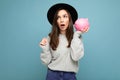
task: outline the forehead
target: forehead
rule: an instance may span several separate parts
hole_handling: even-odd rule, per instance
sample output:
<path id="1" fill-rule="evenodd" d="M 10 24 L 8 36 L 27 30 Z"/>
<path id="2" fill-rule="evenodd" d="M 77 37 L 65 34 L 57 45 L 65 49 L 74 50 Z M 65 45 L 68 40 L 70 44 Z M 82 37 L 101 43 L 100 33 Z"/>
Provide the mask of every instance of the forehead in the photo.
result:
<path id="1" fill-rule="evenodd" d="M 58 11 L 58 15 L 68 15 L 68 12 L 65 10 L 63 9 Z"/>

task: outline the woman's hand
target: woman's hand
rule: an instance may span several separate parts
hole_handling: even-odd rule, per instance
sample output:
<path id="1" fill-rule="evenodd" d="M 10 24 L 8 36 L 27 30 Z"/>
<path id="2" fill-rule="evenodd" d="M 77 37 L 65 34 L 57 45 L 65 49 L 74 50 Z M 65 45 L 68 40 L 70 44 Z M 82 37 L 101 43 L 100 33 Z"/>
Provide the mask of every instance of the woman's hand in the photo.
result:
<path id="1" fill-rule="evenodd" d="M 47 43 L 47 39 L 45 38 L 43 38 L 40 43 L 40 45 L 45 46 Z"/>
<path id="2" fill-rule="evenodd" d="M 90 27 L 85 27 L 82 31 L 82 33 L 88 32 L 89 28 Z"/>

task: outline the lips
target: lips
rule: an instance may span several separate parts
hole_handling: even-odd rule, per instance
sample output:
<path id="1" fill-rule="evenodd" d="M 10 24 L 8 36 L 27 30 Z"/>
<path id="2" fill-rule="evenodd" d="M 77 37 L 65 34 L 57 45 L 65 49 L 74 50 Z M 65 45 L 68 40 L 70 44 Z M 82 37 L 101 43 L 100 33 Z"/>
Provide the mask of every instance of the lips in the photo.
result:
<path id="1" fill-rule="evenodd" d="M 65 24 L 61 24 L 60 26 L 65 26 Z"/>
<path id="2" fill-rule="evenodd" d="M 60 24 L 60 29 L 64 29 L 65 28 L 65 24 Z"/>

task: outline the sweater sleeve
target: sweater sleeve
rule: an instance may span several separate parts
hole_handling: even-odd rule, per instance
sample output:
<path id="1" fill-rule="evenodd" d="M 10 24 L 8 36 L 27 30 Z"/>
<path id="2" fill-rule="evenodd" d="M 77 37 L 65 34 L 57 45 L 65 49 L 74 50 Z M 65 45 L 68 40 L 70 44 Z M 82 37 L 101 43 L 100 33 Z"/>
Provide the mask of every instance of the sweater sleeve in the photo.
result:
<path id="1" fill-rule="evenodd" d="M 83 43 L 81 37 L 80 37 L 82 33 L 80 31 L 76 31 L 73 36 L 73 38 L 71 44 L 71 56 L 74 61 L 78 61 L 80 59 L 84 56 L 84 48 Z"/>
<path id="2" fill-rule="evenodd" d="M 42 64 L 48 65 L 50 62 L 52 58 L 51 56 L 49 43 L 49 37 L 47 37 L 47 42 L 45 46 L 41 45 L 40 46 L 42 49 L 42 51 L 40 55 L 41 61 L 44 63 Z"/>

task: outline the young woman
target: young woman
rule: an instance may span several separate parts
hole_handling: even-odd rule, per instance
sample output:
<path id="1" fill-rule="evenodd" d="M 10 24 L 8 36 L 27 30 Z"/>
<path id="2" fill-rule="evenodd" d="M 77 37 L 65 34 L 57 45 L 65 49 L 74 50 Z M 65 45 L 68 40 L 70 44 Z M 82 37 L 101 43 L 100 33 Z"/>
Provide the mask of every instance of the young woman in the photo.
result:
<path id="1" fill-rule="evenodd" d="M 76 80 L 76 74 L 78 71 L 79 65 L 78 67 L 79 60 L 83 57 L 84 53 L 84 49 L 81 37 L 82 32 L 78 31 L 74 32 L 74 30 L 73 25 L 76 20 L 78 17 L 77 11 L 70 5 L 63 3 L 59 3 L 54 5 L 49 9 L 47 14 L 48 20 L 52 26 L 52 29 L 48 37 L 47 38 L 43 38 L 40 43 L 40 46 L 43 50 L 41 54 L 40 53 L 40 57 L 43 63 L 47 65 L 48 69 L 47 76 L 46 75 L 46 80 Z M 84 32 L 88 30 L 86 29 L 85 29 Z"/>

